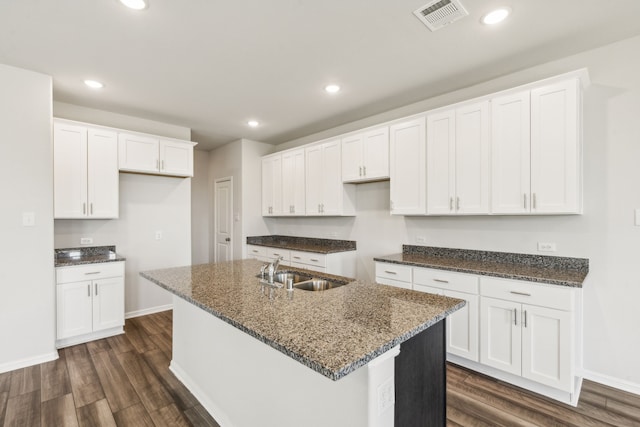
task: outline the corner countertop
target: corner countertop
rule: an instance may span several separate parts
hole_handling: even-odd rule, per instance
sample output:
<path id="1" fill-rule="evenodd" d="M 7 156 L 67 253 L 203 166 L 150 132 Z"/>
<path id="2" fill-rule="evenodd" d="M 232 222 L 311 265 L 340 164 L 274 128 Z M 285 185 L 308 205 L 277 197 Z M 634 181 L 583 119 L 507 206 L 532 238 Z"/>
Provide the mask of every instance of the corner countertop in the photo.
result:
<path id="1" fill-rule="evenodd" d="M 274 235 L 268 236 L 248 236 L 245 242 L 250 245 L 263 246 L 284 249 L 326 254 L 352 251 L 356 250 L 356 241 L 326 239 L 302 237 Z"/>
<path id="2" fill-rule="evenodd" d="M 289 291 L 260 286 L 257 276 L 262 263 L 255 260 L 241 260 L 140 272 L 141 276 L 215 316 L 334 381 L 340 379 L 394 347 L 423 331 L 465 305 L 463 300 L 376 284 L 354 281 L 344 286 L 324 291 L 315 292 L 296 289 Z M 345 278 L 287 267 L 288 271 L 303 271 L 315 277 Z"/>
<path id="3" fill-rule="evenodd" d="M 96 247 L 66 248 L 55 249 L 55 267 L 61 267 L 99 263 L 125 261 L 126 258 L 116 253 L 116 246 L 98 246 Z"/>
<path id="4" fill-rule="evenodd" d="M 424 246 L 403 245 L 403 253 L 373 258 L 375 261 L 429 268 L 519 280 L 543 283 L 572 287 L 581 287 L 589 271 L 589 259 L 522 254 L 432 247 Z"/>

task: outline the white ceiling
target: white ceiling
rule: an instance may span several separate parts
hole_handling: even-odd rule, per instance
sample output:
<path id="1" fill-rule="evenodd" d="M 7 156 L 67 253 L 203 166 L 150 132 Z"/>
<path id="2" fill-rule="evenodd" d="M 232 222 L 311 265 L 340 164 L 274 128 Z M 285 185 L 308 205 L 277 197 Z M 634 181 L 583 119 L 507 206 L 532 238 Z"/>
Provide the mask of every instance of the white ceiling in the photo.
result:
<path id="1" fill-rule="evenodd" d="M 280 143 L 574 53 L 640 34 L 640 0 L 461 0 L 471 15 L 432 34 L 412 13 L 428 0 L 178 0 L 151 0 L 149 9 L 139 12 L 128 10 L 116 0 L 0 0 L 0 62 L 53 75 L 54 100 L 190 127 L 199 149 L 210 149 L 242 137 L 275 144 Z M 512 18 L 494 28 L 479 24 L 480 17 L 495 6 L 512 6 Z M 81 82 L 88 77 L 105 82 L 104 90 L 90 90 Z M 340 93 L 331 97 L 322 88 L 331 81 L 344 87 Z M 262 125 L 255 129 L 247 128 L 246 121 L 255 117 Z"/>

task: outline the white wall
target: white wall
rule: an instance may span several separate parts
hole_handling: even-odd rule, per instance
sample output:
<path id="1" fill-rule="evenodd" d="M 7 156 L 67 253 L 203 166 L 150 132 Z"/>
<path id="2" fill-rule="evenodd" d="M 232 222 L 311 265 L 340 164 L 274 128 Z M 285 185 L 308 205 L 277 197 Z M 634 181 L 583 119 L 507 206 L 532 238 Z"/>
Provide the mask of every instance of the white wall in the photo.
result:
<path id="1" fill-rule="evenodd" d="M 447 95 L 422 102 L 306 138 L 286 143 L 277 147 L 278 151 L 305 143 L 321 137 L 327 137 L 403 116 L 580 68 L 588 67 L 592 83 L 584 98 L 584 216 L 518 217 L 468 217 L 450 218 L 389 216 L 389 182 L 358 185 L 357 218 L 281 219 L 268 221 L 270 233 L 318 237 L 328 237 L 333 231 L 341 238 L 356 240 L 358 247 L 358 277 L 369 280 L 373 278 L 373 256 L 400 252 L 402 244 L 415 244 L 418 236 L 424 236 L 428 245 L 450 247 L 530 253 L 536 253 L 536 242 L 557 242 L 558 252 L 554 255 L 590 258 L 590 273 L 584 285 L 584 367 L 588 377 L 622 388 L 640 393 L 640 339 L 637 331 L 635 315 L 640 297 L 640 227 L 634 226 L 634 209 L 640 208 L 640 193 L 635 186 L 640 179 L 640 36 L 529 69 Z"/>
<path id="2" fill-rule="evenodd" d="M 55 346 L 55 286 L 54 271 L 52 157 L 51 127 L 52 107 L 52 82 L 49 76 L 16 68 L 0 65 L 0 193 L 2 201 L 0 212 L 0 234 L 2 241 L 0 250 L 0 373 L 57 358 Z M 32 212 L 35 216 L 35 226 L 25 228 L 22 224 L 23 212 Z"/>
<path id="3" fill-rule="evenodd" d="M 191 180 L 191 244 L 192 264 L 208 263 L 210 258 L 209 252 L 210 230 L 210 206 L 211 190 L 209 176 L 209 151 L 196 150 L 194 153 L 194 176 Z"/>
<path id="4" fill-rule="evenodd" d="M 191 179 L 120 173 L 120 218 L 111 220 L 55 220 L 55 248 L 80 247 L 80 237 L 93 237 L 93 246 L 116 245 L 117 251 L 126 257 L 125 272 L 125 313 L 129 317 L 164 309 L 172 303 L 171 295 L 138 275 L 140 271 L 191 264 Z M 163 136 L 189 139 L 189 129 L 118 114 L 61 103 L 54 103 L 54 116 L 124 129 L 142 131 Z M 162 239 L 155 240 L 155 231 L 162 231 Z"/>

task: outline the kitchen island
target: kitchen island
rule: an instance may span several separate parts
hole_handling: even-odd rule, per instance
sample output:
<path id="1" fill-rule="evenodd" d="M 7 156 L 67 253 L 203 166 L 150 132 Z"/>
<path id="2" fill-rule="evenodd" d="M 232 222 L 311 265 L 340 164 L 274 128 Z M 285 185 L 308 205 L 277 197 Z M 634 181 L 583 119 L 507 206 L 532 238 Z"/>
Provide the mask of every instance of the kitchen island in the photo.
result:
<path id="1" fill-rule="evenodd" d="M 278 289 L 261 286 L 256 276 L 262 264 L 254 259 L 201 265 L 142 272 L 142 276 L 174 294 L 173 357 L 170 367 L 222 426 L 363 426 L 444 425 L 445 399 L 445 383 L 444 318 L 465 305 L 461 300 L 356 281 L 341 287 L 320 292 Z"/>

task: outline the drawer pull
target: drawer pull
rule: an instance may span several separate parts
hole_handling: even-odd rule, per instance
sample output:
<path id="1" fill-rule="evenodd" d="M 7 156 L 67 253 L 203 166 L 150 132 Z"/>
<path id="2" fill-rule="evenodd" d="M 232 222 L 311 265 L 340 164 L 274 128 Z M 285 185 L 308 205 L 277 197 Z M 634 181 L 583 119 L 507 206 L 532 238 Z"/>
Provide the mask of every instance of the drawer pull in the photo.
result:
<path id="1" fill-rule="evenodd" d="M 518 326 L 517 325 L 517 310 L 518 309 L 514 308 L 514 325 Z"/>
<path id="2" fill-rule="evenodd" d="M 84 274 L 86 275 L 92 275 L 99 274 L 102 272 L 98 271 L 94 271 L 96 272 L 88 272 Z"/>
<path id="3" fill-rule="evenodd" d="M 310 261 L 315 262 L 319 262 L 319 260 L 317 259 L 312 259 L 314 258 L 310 259 Z"/>
<path id="4" fill-rule="evenodd" d="M 280 254 L 278 253 L 273 253 L 273 256 L 280 256 Z"/>
<path id="5" fill-rule="evenodd" d="M 448 280 L 438 279 L 433 279 L 433 281 L 443 283 L 449 283 L 449 281 Z"/>
<path id="6" fill-rule="evenodd" d="M 99 284 L 95 283 L 94 288 L 95 289 L 94 293 L 97 297 L 98 295 L 98 285 Z"/>
<path id="7" fill-rule="evenodd" d="M 385 270 L 385 273 L 392 274 L 396 275 L 397 273 L 398 272 L 387 270 Z"/>
<path id="8" fill-rule="evenodd" d="M 298 260 L 302 258 L 298 256 L 293 256 L 294 259 L 298 259 Z"/>
<path id="9" fill-rule="evenodd" d="M 88 286 L 87 284 L 88 297 L 91 297 L 90 283 Z"/>
<path id="10" fill-rule="evenodd" d="M 524 314 L 524 326 L 526 329 L 527 325 L 527 312 L 525 309 Z"/>
<path id="11" fill-rule="evenodd" d="M 514 291 L 510 291 L 510 293 L 517 295 L 526 296 L 531 296 L 531 294 L 523 292 Z"/>
<path id="12" fill-rule="evenodd" d="M 260 251 L 253 249 L 255 250 L 252 250 L 253 253 L 257 253 Z"/>

